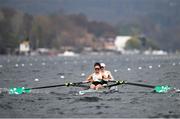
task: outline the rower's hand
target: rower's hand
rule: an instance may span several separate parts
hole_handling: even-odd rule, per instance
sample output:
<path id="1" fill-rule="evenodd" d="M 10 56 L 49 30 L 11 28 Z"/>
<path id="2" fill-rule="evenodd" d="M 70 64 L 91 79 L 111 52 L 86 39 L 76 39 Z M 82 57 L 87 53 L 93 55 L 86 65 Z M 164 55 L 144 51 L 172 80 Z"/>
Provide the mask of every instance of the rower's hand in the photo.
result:
<path id="1" fill-rule="evenodd" d="M 116 81 L 116 83 L 123 84 L 126 82 L 123 80 L 118 80 L 120 81 Z"/>
<path id="2" fill-rule="evenodd" d="M 101 79 L 108 82 L 109 81 L 110 81 L 112 80 L 107 78 L 105 79 Z"/>
<path id="3" fill-rule="evenodd" d="M 106 84 L 101 85 L 104 87 L 105 87 L 108 85 Z"/>
<path id="4" fill-rule="evenodd" d="M 111 79 L 102 79 L 103 81 L 110 82 L 114 80 Z"/>
<path id="5" fill-rule="evenodd" d="M 89 81 L 85 80 L 86 81 L 81 81 L 84 83 L 89 83 Z"/>

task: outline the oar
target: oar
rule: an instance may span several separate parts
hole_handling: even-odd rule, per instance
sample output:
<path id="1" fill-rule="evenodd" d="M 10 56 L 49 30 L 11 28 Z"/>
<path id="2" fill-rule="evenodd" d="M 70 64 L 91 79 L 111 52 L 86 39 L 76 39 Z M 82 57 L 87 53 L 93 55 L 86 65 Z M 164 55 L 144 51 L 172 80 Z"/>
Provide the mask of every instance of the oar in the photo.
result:
<path id="1" fill-rule="evenodd" d="M 89 82 L 77 82 L 73 83 L 69 82 L 71 83 L 67 83 L 56 85 L 46 86 L 36 87 L 30 88 L 20 87 L 10 88 L 8 92 L 10 93 L 8 94 L 17 94 L 30 93 L 31 91 L 32 90 L 37 89 L 52 88 L 66 86 L 66 87 L 71 86 L 84 87 L 88 87 L 84 85 L 81 85 Z"/>
<path id="2" fill-rule="evenodd" d="M 173 88 L 167 85 L 158 85 L 156 86 L 152 85 L 142 84 L 130 82 L 125 81 L 121 80 L 122 81 L 109 81 L 111 82 L 115 82 L 115 84 L 108 85 L 108 87 L 116 86 L 119 85 L 124 84 L 137 86 L 150 88 L 154 90 L 155 92 L 160 93 L 165 93 L 171 90 L 172 88 L 173 90 Z"/>

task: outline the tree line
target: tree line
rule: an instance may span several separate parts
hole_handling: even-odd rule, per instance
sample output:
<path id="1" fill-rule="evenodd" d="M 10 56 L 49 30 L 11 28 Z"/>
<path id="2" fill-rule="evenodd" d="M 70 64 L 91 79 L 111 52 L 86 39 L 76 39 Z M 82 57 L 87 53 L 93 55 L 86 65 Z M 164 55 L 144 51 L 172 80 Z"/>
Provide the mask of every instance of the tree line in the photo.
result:
<path id="1" fill-rule="evenodd" d="M 180 42 L 179 27 L 179 17 L 171 11 L 150 14 L 148 15 L 132 17 L 132 19 L 120 22 L 113 26 L 108 23 L 104 22 L 96 21 L 91 21 L 83 14 L 65 14 L 62 10 L 58 13 L 42 15 L 34 15 L 26 13 L 10 8 L 0 8 L 0 54 L 5 54 L 14 52 L 19 46 L 19 43 L 24 40 L 29 40 L 31 45 L 31 49 L 34 50 L 38 48 L 45 48 L 61 50 L 64 47 L 72 47 L 78 52 L 82 51 L 84 47 L 90 47 L 96 50 L 103 47 L 103 42 L 109 38 L 114 38 L 118 35 L 122 35 L 135 36 L 133 41 L 129 42 L 127 48 L 131 49 L 138 48 L 142 49 L 141 45 L 143 45 L 139 36 L 143 35 L 146 39 L 146 49 L 150 48 L 149 47 L 157 49 L 163 49 L 169 51 L 176 51 L 180 50 L 179 46 Z"/>
<path id="2" fill-rule="evenodd" d="M 90 47 L 94 48 L 101 47 L 103 41 L 98 39 L 108 37 L 112 37 L 116 36 L 117 32 L 116 28 L 104 22 L 90 21 L 89 21 L 85 15 L 81 14 L 72 14 L 68 15 L 61 12 L 57 14 L 45 15 L 32 15 L 25 13 L 24 12 L 9 8 L 1 8 L 0 11 L 0 54 L 4 54 L 8 53 L 13 52 L 18 48 L 19 44 L 22 40 L 29 40 L 31 45 L 31 48 L 34 50 L 38 48 L 47 48 L 60 50 L 63 47 L 72 47 L 76 49 L 77 50 L 81 51 L 83 47 Z"/>

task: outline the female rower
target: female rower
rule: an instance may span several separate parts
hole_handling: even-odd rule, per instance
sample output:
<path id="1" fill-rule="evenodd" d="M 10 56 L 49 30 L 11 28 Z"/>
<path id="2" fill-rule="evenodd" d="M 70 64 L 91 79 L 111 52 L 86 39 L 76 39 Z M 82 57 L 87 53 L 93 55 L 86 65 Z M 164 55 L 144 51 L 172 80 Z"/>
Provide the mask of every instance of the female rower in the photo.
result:
<path id="1" fill-rule="evenodd" d="M 102 85 L 104 84 L 103 81 L 102 77 L 103 79 L 102 75 L 100 67 L 101 69 L 101 67 L 100 63 L 95 63 L 94 66 L 94 72 L 87 77 L 86 82 L 91 82 L 90 88 L 93 89 L 97 90 L 103 87 Z"/>

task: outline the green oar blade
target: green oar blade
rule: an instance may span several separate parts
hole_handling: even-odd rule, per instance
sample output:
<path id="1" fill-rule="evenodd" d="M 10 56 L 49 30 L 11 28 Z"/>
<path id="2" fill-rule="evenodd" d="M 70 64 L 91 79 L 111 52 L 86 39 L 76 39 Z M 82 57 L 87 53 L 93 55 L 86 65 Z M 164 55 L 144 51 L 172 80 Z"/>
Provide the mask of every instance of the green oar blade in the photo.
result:
<path id="1" fill-rule="evenodd" d="M 25 88 L 24 93 L 31 93 L 31 89 L 26 89 Z"/>
<path id="2" fill-rule="evenodd" d="M 14 88 L 10 88 L 9 90 L 9 94 L 17 94 L 30 93 L 32 91 L 30 89 L 26 89 L 23 87 L 18 87 Z"/>
<path id="3" fill-rule="evenodd" d="M 156 86 L 154 89 L 155 92 L 160 93 L 165 93 L 171 90 L 172 88 L 170 86 L 164 85 L 166 86 L 162 86 L 158 85 L 160 86 Z"/>

